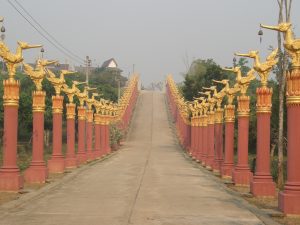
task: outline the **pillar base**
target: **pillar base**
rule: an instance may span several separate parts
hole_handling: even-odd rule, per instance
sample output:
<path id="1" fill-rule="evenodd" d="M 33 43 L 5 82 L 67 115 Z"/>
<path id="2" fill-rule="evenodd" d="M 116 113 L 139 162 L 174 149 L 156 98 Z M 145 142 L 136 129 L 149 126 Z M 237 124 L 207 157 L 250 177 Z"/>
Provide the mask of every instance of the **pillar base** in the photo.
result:
<path id="1" fill-rule="evenodd" d="M 77 168 L 77 160 L 75 156 L 74 157 L 70 157 L 65 159 L 65 167 L 66 169 L 70 169 Z"/>
<path id="2" fill-rule="evenodd" d="M 233 181 L 236 186 L 249 186 L 252 179 L 253 175 L 249 168 L 241 169 L 236 167 L 232 174 Z"/>
<path id="3" fill-rule="evenodd" d="M 208 156 L 206 161 L 206 165 L 205 163 L 207 169 L 209 170 L 213 170 L 214 161 L 214 157 L 212 156 Z"/>
<path id="4" fill-rule="evenodd" d="M 289 215 L 300 215 L 300 190 L 294 191 L 290 190 L 285 190 L 281 192 L 280 192 L 278 197 L 279 203 L 278 202 L 279 208 L 284 214 Z M 298 183 L 298 190 L 300 185 Z M 286 185 L 285 188 L 286 189 Z"/>
<path id="5" fill-rule="evenodd" d="M 60 156 L 56 157 L 52 157 L 52 158 L 48 160 L 48 172 L 51 173 L 63 173 L 65 169 L 65 160 L 63 156 Z"/>
<path id="6" fill-rule="evenodd" d="M 89 162 L 94 160 L 94 155 L 92 151 L 88 151 L 86 154 L 87 160 Z"/>
<path id="7" fill-rule="evenodd" d="M 87 163 L 87 156 L 85 152 L 78 152 L 77 155 L 77 161 L 78 165 L 81 165 Z"/>
<path id="8" fill-rule="evenodd" d="M 250 184 L 250 192 L 256 197 L 275 197 L 276 193 L 276 187 L 274 182 L 273 181 L 271 176 L 260 176 L 254 175 L 253 179 Z"/>
<path id="9" fill-rule="evenodd" d="M 9 169 L 5 168 L 2 168 L 0 171 L 0 191 L 5 191 L 18 192 L 22 187 L 23 189 L 23 178 L 20 174 L 20 171 L 17 169 L 13 169 L 13 171 Z"/>
<path id="10" fill-rule="evenodd" d="M 223 161 L 222 159 L 218 160 L 215 160 L 213 166 L 213 172 L 216 173 L 221 174 L 221 168 Z"/>
<path id="11" fill-rule="evenodd" d="M 92 153 L 94 153 L 94 157 L 93 155 L 94 159 L 100 159 L 101 157 L 101 151 L 100 150 L 96 150 Z"/>
<path id="12" fill-rule="evenodd" d="M 234 169 L 234 164 L 232 163 L 224 163 L 221 167 L 221 177 L 224 178 L 232 178 L 232 174 Z"/>
<path id="13" fill-rule="evenodd" d="M 25 182 L 30 183 L 45 183 L 48 176 L 48 170 L 44 162 L 43 162 L 36 165 L 30 165 L 30 167 L 25 171 L 24 176 Z"/>

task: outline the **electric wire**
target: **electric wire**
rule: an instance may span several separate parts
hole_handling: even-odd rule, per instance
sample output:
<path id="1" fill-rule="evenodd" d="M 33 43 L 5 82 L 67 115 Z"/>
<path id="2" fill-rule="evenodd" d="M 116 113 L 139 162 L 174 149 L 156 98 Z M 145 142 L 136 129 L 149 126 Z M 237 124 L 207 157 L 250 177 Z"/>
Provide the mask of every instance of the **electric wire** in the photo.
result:
<path id="1" fill-rule="evenodd" d="M 22 12 L 9 0 L 6 1 L 23 17 L 37 32 L 51 44 L 58 50 L 66 56 L 67 56 L 71 59 L 72 59 L 78 63 L 82 64 L 84 61 L 79 60 L 74 57 L 67 52 L 56 44 L 45 35 L 33 24 L 31 22 L 26 16 L 24 16 Z"/>

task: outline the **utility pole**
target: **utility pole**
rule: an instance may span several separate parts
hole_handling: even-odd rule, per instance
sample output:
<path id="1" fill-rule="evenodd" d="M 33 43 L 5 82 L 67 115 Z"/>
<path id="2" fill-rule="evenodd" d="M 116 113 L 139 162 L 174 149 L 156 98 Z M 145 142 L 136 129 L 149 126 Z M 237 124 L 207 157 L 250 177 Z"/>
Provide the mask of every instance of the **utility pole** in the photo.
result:
<path id="1" fill-rule="evenodd" d="M 89 83 L 89 76 L 91 63 L 91 59 L 88 57 L 90 56 L 86 56 L 85 64 L 86 68 L 86 80 L 87 86 Z"/>
<path id="2" fill-rule="evenodd" d="M 133 75 L 135 72 L 135 64 L 133 64 Z"/>

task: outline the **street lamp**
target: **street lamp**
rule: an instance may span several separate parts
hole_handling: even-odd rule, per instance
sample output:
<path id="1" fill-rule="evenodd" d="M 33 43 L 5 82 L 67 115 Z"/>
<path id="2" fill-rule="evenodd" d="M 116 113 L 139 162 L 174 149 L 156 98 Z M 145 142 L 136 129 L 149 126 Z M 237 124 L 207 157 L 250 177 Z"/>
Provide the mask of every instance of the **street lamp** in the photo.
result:
<path id="1" fill-rule="evenodd" d="M 2 23 L 1 29 L 1 33 L 0 37 L 2 42 L 4 41 L 5 37 L 5 28 L 3 24 L 4 18 L 5 17 L 0 17 L 0 23 Z M 4 73 L 4 70 L 5 64 L 3 59 L 2 64 L 2 70 Z"/>
<path id="2" fill-rule="evenodd" d="M 260 29 L 258 32 L 258 34 L 260 38 L 260 44 L 262 41 L 263 32 L 261 28 Z"/>
<path id="3" fill-rule="evenodd" d="M 40 51 L 41 51 L 41 56 L 43 59 L 43 55 L 45 51 L 43 47 L 42 47 Z"/>
<path id="4" fill-rule="evenodd" d="M 235 56 L 233 59 L 233 67 L 236 67 L 236 62 L 237 60 Z"/>

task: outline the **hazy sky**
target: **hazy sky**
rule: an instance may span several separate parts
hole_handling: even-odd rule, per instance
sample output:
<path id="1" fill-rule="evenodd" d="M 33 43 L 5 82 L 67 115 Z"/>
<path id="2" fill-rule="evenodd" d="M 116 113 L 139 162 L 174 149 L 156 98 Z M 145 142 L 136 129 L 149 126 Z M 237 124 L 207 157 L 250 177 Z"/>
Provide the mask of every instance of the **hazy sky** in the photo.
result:
<path id="1" fill-rule="evenodd" d="M 231 66 L 234 51 L 246 52 L 251 49 L 259 49 L 263 57 L 268 53 L 267 49 L 270 44 L 276 46 L 276 32 L 264 30 L 263 41 L 260 45 L 258 35 L 259 23 L 273 25 L 277 23 L 278 11 L 277 0 L 142 0 L 50 0 L 18 0 L 44 28 L 65 46 L 83 59 L 87 55 L 94 59 L 93 64 L 98 65 L 109 58 L 114 57 L 126 76 L 131 70 L 134 63 L 136 71 L 140 73 L 143 83 L 147 84 L 153 81 L 163 80 L 166 74 L 172 73 L 177 81 L 182 80 L 181 73 L 186 71 L 185 60 L 189 59 L 190 64 L 194 58 L 212 58 L 223 66 Z M 45 49 L 45 57 L 52 59 L 58 58 L 62 63 L 66 61 L 73 64 L 70 59 L 58 51 L 34 30 L 9 4 L 6 0 L 0 0 L 0 16 L 5 16 L 6 38 L 6 43 L 14 49 L 18 40 L 29 42 L 33 44 L 43 44 Z M 296 36 L 300 37 L 300 0 L 293 0 L 292 20 L 294 24 Z M 31 61 L 39 54 L 39 50 L 28 50 L 25 56 L 26 61 Z"/>

